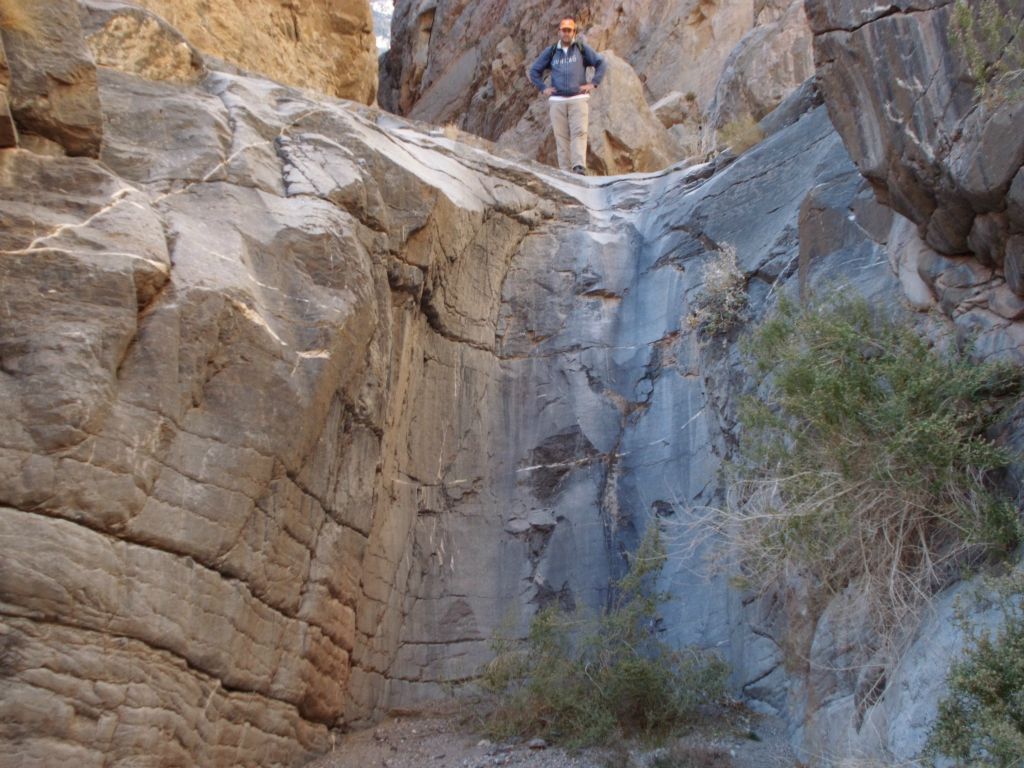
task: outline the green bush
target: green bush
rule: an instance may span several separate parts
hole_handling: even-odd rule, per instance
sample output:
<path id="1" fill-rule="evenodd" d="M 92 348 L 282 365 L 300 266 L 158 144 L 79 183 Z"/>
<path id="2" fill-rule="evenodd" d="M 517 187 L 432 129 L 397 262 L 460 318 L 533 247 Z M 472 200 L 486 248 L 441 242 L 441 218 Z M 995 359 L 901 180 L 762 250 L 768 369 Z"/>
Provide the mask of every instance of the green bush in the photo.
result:
<path id="1" fill-rule="evenodd" d="M 983 99 L 1004 97 L 1020 91 L 1008 87 L 1010 78 L 1024 70 L 1024 17 L 1013 18 L 1013 11 L 1004 12 L 995 0 L 978 0 L 969 3 L 965 0 L 957 0 L 953 7 L 949 28 L 949 40 L 954 53 L 964 61 L 969 76 L 975 84 L 978 96 Z"/>
<path id="2" fill-rule="evenodd" d="M 963 657 L 952 665 L 948 678 L 949 695 L 940 702 L 938 717 L 930 733 L 926 753 L 934 762 L 941 755 L 954 759 L 961 766 L 997 766 L 1001 768 L 1020 768 L 1024 763 L 1024 572 L 1017 572 L 994 583 L 1004 621 L 998 632 L 978 631 L 961 614 L 960 623 L 968 638 L 967 648 Z"/>
<path id="3" fill-rule="evenodd" d="M 485 690 L 495 697 L 486 728 L 494 737 L 541 736 L 575 746 L 604 744 L 616 736 L 638 735 L 656 738 L 696 715 L 699 707 L 723 695 L 729 668 L 716 654 L 696 650 L 674 651 L 652 635 L 657 606 L 666 596 L 651 594 L 647 586 L 661 568 L 666 556 L 654 525 L 632 558 L 628 574 L 616 584 L 611 607 L 594 616 L 582 610 L 568 615 L 552 605 L 540 611 L 533 620 L 525 644 L 501 637 L 494 640 L 495 659 L 486 667 L 480 680 Z"/>
<path id="4" fill-rule="evenodd" d="M 747 580 L 769 585 L 775 578 L 793 570 L 804 574 L 827 595 L 857 584 L 866 594 L 877 628 L 885 637 L 929 597 L 959 574 L 960 569 L 992 549 L 1006 551 L 1018 543 L 1019 521 L 1015 507 L 994 489 L 993 474 L 1008 464 L 1011 455 L 984 436 L 1003 406 L 1021 392 L 1020 369 L 1001 364 L 978 364 L 962 353 L 938 355 L 911 327 L 879 316 L 862 300 L 835 300 L 803 310 L 786 301 L 754 336 L 748 350 L 760 395 L 744 402 L 739 416 L 744 436 L 727 507 L 716 525 L 735 542 Z"/>

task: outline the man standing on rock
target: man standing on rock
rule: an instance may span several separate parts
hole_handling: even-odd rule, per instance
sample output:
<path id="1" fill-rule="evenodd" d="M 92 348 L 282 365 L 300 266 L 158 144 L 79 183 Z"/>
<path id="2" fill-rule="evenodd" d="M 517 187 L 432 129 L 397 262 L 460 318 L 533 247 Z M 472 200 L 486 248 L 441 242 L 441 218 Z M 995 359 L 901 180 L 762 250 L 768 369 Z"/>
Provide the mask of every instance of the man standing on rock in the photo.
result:
<path id="1" fill-rule="evenodd" d="M 549 111 L 556 142 L 559 168 L 585 176 L 585 169 L 589 112 L 589 95 L 600 83 L 605 74 L 606 64 L 604 59 L 591 48 L 576 39 L 577 28 L 574 18 L 564 18 L 559 25 L 559 42 L 548 48 L 538 57 L 529 70 L 530 81 L 543 94 L 549 98 Z M 591 83 L 586 80 L 586 67 L 593 67 L 595 71 Z M 551 71 L 551 85 L 547 86 L 542 78 L 546 69 Z"/>

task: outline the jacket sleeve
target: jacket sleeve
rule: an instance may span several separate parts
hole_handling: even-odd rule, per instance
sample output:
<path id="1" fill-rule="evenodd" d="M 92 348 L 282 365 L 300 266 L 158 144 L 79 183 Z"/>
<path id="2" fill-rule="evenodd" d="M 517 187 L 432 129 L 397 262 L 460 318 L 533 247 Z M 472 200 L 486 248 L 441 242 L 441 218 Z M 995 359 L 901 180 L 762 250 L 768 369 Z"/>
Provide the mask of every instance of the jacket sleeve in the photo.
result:
<path id="1" fill-rule="evenodd" d="M 529 78 L 531 82 L 539 91 L 543 92 L 547 86 L 543 80 L 543 72 L 550 67 L 553 49 L 549 46 L 538 57 L 529 69 Z"/>
<path id="2" fill-rule="evenodd" d="M 605 58 L 588 46 L 584 45 L 583 51 L 584 53 L 584 64 L 589 67 L 594 67 L 595 71 L 594 75 L 592 79 L 592 84 L 596 86 L 600 84 L 605 75 L 607 66 Z"/>

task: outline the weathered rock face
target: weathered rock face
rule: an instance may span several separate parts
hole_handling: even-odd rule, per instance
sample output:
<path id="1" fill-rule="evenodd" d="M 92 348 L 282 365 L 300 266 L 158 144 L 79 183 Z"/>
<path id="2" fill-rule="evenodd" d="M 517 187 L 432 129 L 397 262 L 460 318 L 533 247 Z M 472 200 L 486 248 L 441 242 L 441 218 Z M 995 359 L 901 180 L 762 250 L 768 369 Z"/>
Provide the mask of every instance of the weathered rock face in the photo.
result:
<path id="1" fill-rule="evenodd" d="M 587 43 L 602 51 L 614 51 L 633 68 L 642 83 L 644 101 L 652 104 L 673 93 L 680 93 L 699 108 L 676 133 L 678 138 L 651 137 L 661 132 L 646 127 L 638 136 L 630 116 L 634 99 L 631 91 L 606 90 L 605 98 L 626 104 L 615 116 L 624 120 L 610 131 L 628 139 L 624 148 L 627 157 L 664 152 L 663 146 L 682 143 L 694 156 L 703 137 L 700 129 L 710 105 L 721 102 L 714 110 L 716 126 L 745 113 L 761 117 L 810 75 L 810 37 L 799 0 L 721 3 L 716 0 L 687 0 L 681 3 L 619 2 L 603 1 L 590 4 L 580 19 Z M 380 103 L 394 112 L 434 123 L 457 122 L 460 128 L 519 149 L 530 157 L 547 160 L 549 152 L 535 92 L 526 77 L 526 70 L 540 51 L 555 41 L 558 19 L 577 10 L 569 3 L 508 2 L 501 0 L 477 2 L 398 0 L 393 21 L 393 47 L 383 59 Z M 636 170 L 629 163 L 604 172 Z"/>
<path id="2" fill-rule="evenodd" d="M 770 20 L 766 10 L 763 20 L 746 34 L 732 51 L 724 64 L 708 109 L 707 128 L 709 132 L 748 115 L 759 121 L 777 107 L 798 85 L 814 75 L 811 36 L 804 17 L 803 0 L 793 0 L 775 20 Z"/>
<path id="3" fill-rule="evenodd" d="M 384 71 L 391 74 L 380 101 L 401 114 L 435 124 L 454 122 L 463 130 L 493 139 L 519 157 L 539 159 L 556 165 L 554 142 L 547 112 L 547 102 L 527 80 L 526 70 L 538 54 L 552 43 L 551 34 L 558 21 L 557 8 L 528 8 L 498 0 L 468 4 L 396 4 L 392 48 L 384 57 Z M 592 101 L 588 166 L 602 173 L 658 170 L 683 157 L 680 148 L 647 106 L 640 81 L 630 65 L 607 50 L 610 71 Z M 508 25 L 494 25 L 497 16 L 506 20 Z"/>
<path id="4" fill-rule="evenodd" d="M 329 728 L 438 692 L 439 682 L 472 674 L 487 654 L 487 638 L 509 606 L 562 597 L 595 601 L 608 580 L 600 505 L 605 450 L 580 430 L 571 405 L 590 391 L 573 336 L 542 341 L 560 323 L 556 303 L 534 316 L 502 307 L 530 306 L 534 276 L 560 261 L 550 253 L 588 217 L 586 207 L 534 174 L 467 151 L 453 158 L 448 142 L 314 100 L 267 82 L 215 71 L 188 83 L 155 55 L 111 58 L 99 77 L 106 131 L 101 162 L 11 150 L 0 154 L 0 282 L 4 319 L 0 339 L 0 535 L 5 553 L 0 570 L 4 686 L 0 695 L 3 766 L 71 759 L 90 765 L 146 758 L 166 764 L 239 765 L 297 764 L 330 745 Z M 587 252 L 564 248 L 556 284 L 563 306 L 573 304 L 576 265 Z M 596 564 L 582 580 L 568 575 L 581 552 Z M 546 409 L 547 419 L 520 416 L 511 403 Z M 554 502 L 564 491 L 579 503 L 556 515 Z M 578 477 L 572 472 L 579 449 L 593 458 Z M 537 364 L 533 347 L 542 346 L 554 365 Z M 541 404 L 531 395 L 544 387 L 553 399 Z"/>
<path id="5" fill-rule="evenodd" d="M 393 45 L 385 60 L 380 96 L 382 105 L 398 113 L 438 122 L 460 115 L 463 129 L 494 139 L 514 125 L 533 96 L 524 71 L 542 49 L 556 41 L 558 20 L 575 13 L 575 6 L 565 3 L 486 1 L 477 3 L 398 0 L 392 23 Z M 673 91 L 695 92 L 703 103 L 709 100 L 725 58 L 754 23 L 754 2 L 726 3 L 704 0 L 690 0 L 676 4 L 639 1 L 626 3 L 605 1 L 591 4 L 580 20 L 586 42 L 599 50 L 616 50 L 641 76 L 654 101 Z"/>
<path id="6" fill-rule="evenodd" d="M 328 102 L 247 75 L 177 66 L 176 36 L 123 14 L 152 44 L 98 68 L 104 141 L 100 160 L 0 151 L 0 712 L 0 767 L 75 760 L 85 766 L 137 762 L 214 766 L 298 764 L 331 746 L 330 729 L 441 695 L 443 686 L 475 675 L 493 629 L 508 620 L 521 629 L 539 604 L 600 603 L 626 549 L 648 524 L 684 532 L 689 510 L 717 502 L 720 464 L 736 444 L 736 401 L 750 386 L 733 339 L 701 339 L 687 321 L 710 261 L 725 247 L 735 248 L 756 322 L 780 294 L 844 282 L 881 304 L 896 306 L 905 297 L 978 340 L 980 355 L 1024 360 L 1023 305 L 997 272 L 970 258 L 947 259 L 925 245 L 911 222 L 880 204 L 811 94 L 794 95 L 766 140 L 734 162 L 598 182 L 496 158 L 375 110 Z M 930 660 L 954 652 L 963 639 L 943 626 L 947 603 L 891 674 L 881 699 L 865 699 L 865 674 L 843 673 L 851 661 L 876 671 L 872 645 L 838 603 L 814 616 L 794 593 L 757 600 L 694 575 L 701 554 L 677 548 L 661 585 L 676 595 L 663 615 L 669 640 L 720 647 L 734 665 L 734 683 L 754 705 L 783 714 L 807 752 L 908 754 L 932 716 L 942 671 Z M 103 15 L 87 20 L 87 29 L 112 29 Z M 786 658 L 796 644 L 805 667 Z"/>
<path id="7" fill-rule="evenodd" d="M 210 3 L 199 0 L 138 0 L 137 4 L 155 12 L 181 32 L 201 51 L 284 83 L 367 104 L 374 104 L 377 88 L 377 52 L 369 0 L 252 0 Z M 109 31 L 112 36 L 124 35 L 130 30 L 123 27 Z"/>
<path id="8" fill-rule="evenodd" d="M 833 121 L 862 173 L 869 179 L 881 200 L 917 224 L 929 246 L 948 257 L 972 253 L 987 266 L 1006 270 L 1007 276 L 1019 274 L 1018 248 L 1008 240 L 1024 232 L 1019 206 L 1014 206 L 1013 184 L 1020 188 L 1024 161 L 1024 135 L 1019 128 L 1024 117 L 1024 102 L 1018 97 L 977 102 L 962 56 L 949 48 L 951 3 L 933 1 L 898 2 L 884 8 L 866 0 L 806 0 L 807 14 L 815 33 L 814 48 L 820 83 Z M 1019 22 L 1024 11 L 1019 2 L 1000 2 L 1003 14 L 1016 21 L 1006 24 L 1007 35 Z M 1019 294 L 1022 287 L 1015 276 L 1009 283 Z"/>
<path id="9" fill-rule="evenodd" d="M 82 35 L 79 6 L 76 0 L 47 0 L 47 2 L 6 4 L 0 22 L 0 30 L 9 76 L 6 98 L 13 119 L 21 131 L 60 146 L 70 155 L 98 156 L 102 137 L 101 115 L 97 92 L 95 67 Z M 13 126 L 8 126 L 6 147 L 12 145 Z"/>

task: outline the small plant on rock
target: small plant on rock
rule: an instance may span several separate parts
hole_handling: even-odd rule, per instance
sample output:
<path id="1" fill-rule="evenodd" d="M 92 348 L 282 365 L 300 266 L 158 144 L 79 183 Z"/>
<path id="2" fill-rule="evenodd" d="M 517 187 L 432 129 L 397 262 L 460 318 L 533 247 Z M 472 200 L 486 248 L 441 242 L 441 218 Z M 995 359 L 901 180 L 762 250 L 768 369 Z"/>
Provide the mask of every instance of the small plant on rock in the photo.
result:
<path id="1" fill-rule="evenodd" d="M 727 507 L 714 513 L 714 525 L 732 541 L 748 583 L 771 584 L 788 573 L 801 573 L 826 598 L 853 585 L 864 592 L 880 637 L 889 639 L 936 591 L 959 576 L 961 569 L 989 553 L 1010 551 L 1019 541 L 1020 523 L 1016 507 L 999 492 L 993 479 L 1012 457 L 985 435 L 1004 407 L 1018 398 L 1022 389 L 1022 371 L 1006 364 L 979 364 L 962 353 L 940 355 L 908 325 L 878 315 L 863 300 L 836 300 L 803 309 L 785 301 L 749 344 L 753 375 L 761 381 L 758 396 L 745 402 L 739 414 L 744 436 Z"/>
<path id="2" fill-rule="evenodd" d="M 720 127 L 717 133 L 718 145 L 723 149 L 728 149 L 737 155 L 741 155 L 749 149 L 764 140 L 764 131 L 752 115 L 745 114 Z"/>
<path id="3" fill-rule="evenodd" d="M 980 99 L 1000 98 L 1019 93 L 1019 88 L 1010 88 L 1010 82 L 1024 70 L 1024 18 L 1017 9 L 1017 19 L 1012 8 L 1004 11 L 996 0 L 957 0 L 953 7 L 949 27 L 949 38 L 952 49 L 964 61 L 969 76 L 975 84 Z"/>
<path id="4" fill-rule="evenodd" d="M 1003 621 L 999 631 L 982 631 L 972 625 L 962 610 L 957 620 L 968 639 L 967 649 L 962 658 L 953 664 L 948 675 L 949 693 L 939 704 L 938 716 L 929 735 L 926 753 L 934 766 L 941 755 L 954 759 L 957 765 L 1020 768 L 1024 763 L 1024 571 L 1018 570 L 1008 576 L 986 582 L 997 598 Z"/>
<path id="5" fill-rule="evenodd" d="M 493 647 L 497 655 L 481 676 L 482 687 L 495 698 L 486 729 L 495 737 L 540 736 L 575 746 L 606 744 L 615 736 L 660 736 L 696 715 L 700 707 L 724 695 L 728 667 L 715 653 L 689 649 L 678 651 L 668 647 L 653 635 L 657 606 L 666 596 L 650 594 L 649 586 L 662 566 L 666 556 L 654 525 L 633 556 L 628 574 L 615 584 L 612 605 L 595 616 L 584 611 L 564 613 L 553 604 L 537 613 L 524 643 L 499 638 Z"/>
<path id="6" fill-rule="evenodd" d="M 724 245 L 711 260 L 706 268 L 704 276 L 705 280 L 703 290 L 694 303 L 694 307 L 689 320 L 691 326 L 707 336 L 713 336 L 727 333 L 745 320 L 747 304 L 746 279 L 738 267 L 735 250 L 731 245 Z"/>

